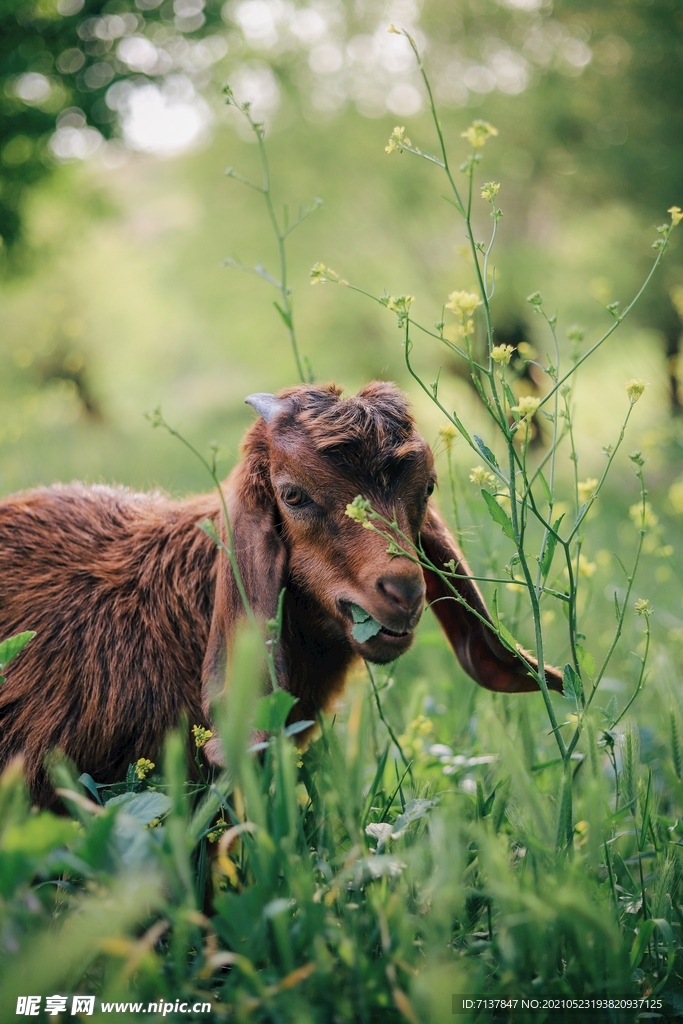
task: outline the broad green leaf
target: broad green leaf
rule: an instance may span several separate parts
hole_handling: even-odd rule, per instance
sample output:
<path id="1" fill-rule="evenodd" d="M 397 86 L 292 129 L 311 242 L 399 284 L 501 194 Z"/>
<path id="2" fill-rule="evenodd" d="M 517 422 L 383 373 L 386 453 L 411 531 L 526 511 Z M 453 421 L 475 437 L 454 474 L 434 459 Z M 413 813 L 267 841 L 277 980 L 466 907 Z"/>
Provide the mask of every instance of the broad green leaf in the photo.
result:
<path id="1" fill-rule="evenodd" d="M 591 677 L 595 676 L 596 668 L 595 660 L 592 655 L 583 647 L 577 644 L 576 649 L 577 656 L 582 672 Z"/>
<path id="2" fill-rule="evenodd" d="M 563 696 L 572 702 L 578 709 L 582 692 L 582 686 L 580 678 L 571 664 L 566 664 L 563 673 Z"/>
<path id="3" fill-rule="evenodd" d="M 169 811 L 172 803 L 170 798 L 163 793 L 146 791 L 141 793 L 125 793 L 114 797 L 106 802 L 106 808 L 118 807 L 127 815 L 143 826 L 148 824 Z"/>
<path id="4" fill-rule="evenodd" d="M 79 777 L 78 781 L 88 790 L 98 804 L 102 805 L 102 800 L 99 793 L 99 788 L 90 775 L 86 773 L 82 773 Z"/>
<path id="5" fill-rule="evenodd" d="M 6 668 L 9 664 L 27 645 L 36 635 L 35 631 L 25 631 L 5 640 L 0 643 L 0 671 Z"/>
<path id="6" fill-rule="evenodd" d="M 22 853 L 31 858 L 41 857 L 52 850 L 78 838 L 78 826 L 75 821 L 56 816 L 50 812 L 45 811 L 30 817 L 20 825 L 12 825 L 6 831 L 3 838 L 3 849 L 9 853 Z"/>
<path id="7" fill-rule="evenodd" d="M 350 603 L 349 605 L 352 615 L 354 623 L 359 623 L 364 622 L 371 618 L 370 614 L 364 609 L 356 604 Z"/>
<path id="8" fill-rule="evenodd" d="M 477 448 L 484 458 L 493 466 L 498 467 L 498 463 L 495 456 L 485 443 L 482 438 L 475 434 L 471 435 Z"/>
<path id="9" fill-rule="evenodd" d="M 297 699 L 284 690 L 277 690 L 258 700 L 254 723 L 255 729 L 271 732 L 277 732 L 283 727 L 289 714 Z"/>
<path id="10" fill-rule="evenodd" d="M 363 643 L 378 633 L 381 629 L 381 624 L 372 618 L 365 622 L 355 624 L 352 629 L 352 635 L 358 643 Z"/>
<path id="11" fill-rule="evenodd" d="M 354 625 L 352 629 L 352 635 L 358 643 L 363 643 L 379 632 L 382 628 L 381 623 L 377 622 L 369 613 L 359 606 L 351 603 L 350 608 L 353 617 Z"/>
<path id="12" fill-rule="evenodd" d="M 490 515 L 495 522 L 502 527 L 504 534 L 514 541 L 515 538 L 512 523 L 510 518 L 489 492 L 482 488 L 481 493 L 487 506 Z"/>
<path id="13" fill-rule="evenodd" d="M 37 863 L 45 857 L 53 858 L 56 850 L 76 843 L 79 837 L 78 825 L 75 821 L 56 816 L 50 812 L 40 812 L 19 823 L 2 822 L 5 826 L 0 845 L 0 902 L 5 910 L 4 898 L 18 895 L 18 887 L 35 875 Z M 3 985 L 0 981 L 0 993 Z"/>
<path id="14" fill-rule="evenodd" d="M 396 839 L 398 833 L 405 829 L 411 823 L 427 816 L 430 811 L 437 805 L 438 800 L 422 799 L 413 799 L 407 803 L 403 812 L 396 820 L 393 825 L 393 834 Z"/>

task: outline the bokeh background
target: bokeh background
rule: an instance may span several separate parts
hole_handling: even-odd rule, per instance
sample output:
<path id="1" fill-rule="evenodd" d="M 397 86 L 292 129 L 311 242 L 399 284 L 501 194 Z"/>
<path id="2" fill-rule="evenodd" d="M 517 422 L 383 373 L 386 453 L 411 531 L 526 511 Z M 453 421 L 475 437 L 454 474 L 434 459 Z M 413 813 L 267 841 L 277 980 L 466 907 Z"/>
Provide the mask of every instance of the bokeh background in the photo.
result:
<path id="1" fill-rule="evenodd" d="M 607 302 L 628 303 L 653 263 L 654 226 L 668 220 L 667 208 L 683 200 L 683 10 L 675 0 L 388 0 L 107 0 L 4 0 L 0 5 L 0 261 L 0 493 L 58 480 L 111 481 L 180 494 L 210 486 L 199 463 L 168 435 L 153 430 L 143 414 L 156 407 L 199 448 L 217 439 L 226 474 L 238 456 L 239 439 L 253 415 L 243 396 L 296 383 L 296 367 L 267 282 L 224 265 L 226 256 L 277 273 L 276 247 L 261 196 L 224 175 L 228 165 L 257 180 L 260 172 L 254 139 L 221 95 L 226 81 L 265 124 L 276 204 L 324 203 L 289 239 L 289 271 L 299 341 L 317 380 L 335 380 L 352 390 L 375 377 L 394 379 L 411 393 L 422 430 L 443 455 L 438 415 L 409 379 L 393 314 L 342 287 L 310 287 L 308 271 L 319 260 L 376 295 L 411 293 L 423 323 L 439 321 L 448 292 L 474 285 L 462 227 L 433 166 L 383 149 L 395 124 L 426 149 L 436 147 L 423 87 L 406 40 L 387 31 L 391 24 L 410 30 L 424 54 L 455 166 L 466 152 L 459 133 L 475 118 L 485 118 L 500 130 L 486 148 L 481 180 L 501 180 L 495 321 L 498 341 L 528 342 L 543 359 L 551 343 L 524 297 L 538 288 L 557 317 L 566 359 L 566 332 L 579 323 L 589 345 L 610 322 Z M 683 504 L 683 441 L 678 356 L 683 310 L 683 250 L 675 237 L 660 274 L 631 318 L 580 373 L 575 399 L 581 479 L 597 476 L 626 410 L 625 381 L 636 376 L 648 382 L 625 449 L 642 448 L 658 523 L 648 542 L 637 594 L 654 599 L 667 668 L 674 674 L 683 642 L 683 606 L 678 585 Z M 624 455 L 594 517 L 584 551 L 594 574 L 590 584 L 601 617 L 619 579 L 612 549 L 627 551 L 636 543 L 627 508 L 638 498 L 632 468 Z M 441 398 L 473 426 L 487 431 L 462 366 L 427 337 L 416 345 L 414 361 L 429 382 L 441 368 Z M 466 546 L 474 565 L 489 567 L 496 561 L 475 500 L 469 515 Z M 472 452 L 455 442 L 457 488 L 468 494 Z M 484 202 L 478 215 L 482 236 L 490 223 Z"/>

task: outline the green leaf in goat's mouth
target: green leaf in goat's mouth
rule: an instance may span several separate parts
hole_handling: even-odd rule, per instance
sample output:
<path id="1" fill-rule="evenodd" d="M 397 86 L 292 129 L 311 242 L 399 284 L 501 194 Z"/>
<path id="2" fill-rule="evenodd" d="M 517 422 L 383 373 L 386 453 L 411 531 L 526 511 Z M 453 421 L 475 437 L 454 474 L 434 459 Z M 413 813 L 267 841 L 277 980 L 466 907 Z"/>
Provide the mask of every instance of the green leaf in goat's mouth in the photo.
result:
<path id="1" fill-rule="evenodd" d="M 352 615 L 354 624 L 352 630 L 352 635 L 357 642 L 362 644 L 382 630 L 382 625 L 370 615 L 367 611 L 355 604 L 349 602 L 349 606 Z"/>

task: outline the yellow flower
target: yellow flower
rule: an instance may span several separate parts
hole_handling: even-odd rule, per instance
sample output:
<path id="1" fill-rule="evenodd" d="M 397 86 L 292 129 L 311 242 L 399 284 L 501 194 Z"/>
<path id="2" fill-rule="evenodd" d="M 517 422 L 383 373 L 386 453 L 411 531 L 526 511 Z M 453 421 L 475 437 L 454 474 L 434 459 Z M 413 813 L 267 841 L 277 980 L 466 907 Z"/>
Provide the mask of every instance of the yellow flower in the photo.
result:
<path id="1" fill-rule="evenodd" d="M 154 769 L 155 765 L 151 760 L 145 758 L 141 758 L 136 762 L 135 769 L 135 774 L 140 781 L 144 780 L 149 773 Z"/>
<path id="2" fill-rule="evenodd" d="M 578 494 L 580 503 L 583 504 L 589 501 L 589 499 L 593 497 L 598 484 L 598 480 L 594 478 L 589 478 L 584 481 L 578 483 Z"/>
<path id="3" fill-rule="evenodd" d="M 351 519 L 366 525 L 368 522 L 369 513 L 371 509 L 371 505 L 369 501 L 358 495 L 352 503 L 347 504 L 345 514 Z"/>
<path id="4" fill-rule="evenodd" d="M 444 306 L 464 318 L 471 317 L 476 309 L 481 303 L 479 296 L 474 293 L 463 291 L 455 291 L 449 294 L 449 300 Z"/>
<path id="5" fill-rule="evenodd" d="M 220 820 L 214 824 L 212 831 L 208 833 L 206 837 L 209 842 L 213 843 L 217 842 L 228 828 L 228 823 L 223 820 Z"/>
<path id="6" fill-rule="evenodd" d="M 326 282 L 327 278 L 327 269 L 323 263 L 319 262 L 312 267 L 310 272 L 311 284 L 313 285 Z"/>
<path id="7" fill-rule="evenodd" d="M 581 553 L 579 557 L 578 573 L 579 577 L 588 579 L 592 577 L 596 570 L 596 563 L 590 561 Z"/>
<path id="8" fill-rule="evenodd" d="M 460 337 L 466 338 L 471 336 L 474 332 L 474 321 L 471 319 L 467 319 L 455 327 L 455 333 Z"/>
<path id="9" fill-rule="evenodd" d="M 458 435 L 458 432 L 452 423 L 446 423 L 445 427 L 439 427 L 438 435 L 446 446 L 446 451 L 451 451 L 455 440 Z"/>
<path id="10" fill-rule="evenodd" d="M 640 398 L 642 396 L 647 385 L 643 380 L 637 379 L 632 379 L 627 383 L 626 388 L 631 405 L 635 404 Z"/>
<path id="11" fill-rule="evenodd" d="M 398 314 L 407 315 L 412 304 L 416 301 L 414 296 L 408 295 L 405 295 L 397 297 L 390 296 L 387 302 L 387 308 L 392 311 Z"/>
<path id="12" fill-rule="evenodd" d="M 666 211 L 671 214 L 672 220 L 672 225 L 677 226 L 683 218 L 683 211 L 677 206 L 673 206 Z"/>
<path id="13" fill-rule="evenodd" d="M 489 182 L 484 184 L 481 191 L 481 198 L 490 202 L 492 202 L 495 197 L 498 193 L 500 189 L 500 184 L 495 182 Z"/>
<path id="14" fill-rule="evenodd" d="M 390 153 L 397 151 L 401 151 L 402 148 L 411 146 L 411 142 L 409 138 L 405 137 L 405 128 L 396 126 L 394 129 L 385 148 L 385 152 Z"/>
<path id="15" fill-rule="evenodd" d="M 461 137 L 466 139 L 474 149 L 484 147 L 489 137 L 494 137 L 498 135 L 498 130 L 490 124 L 482 120 L 475 120 L 465 131 L 461 133 Z"/>
<path id="16" fill-rule="evenodd" d="M 426 756 L 424 748 L 424 738 L 433 733 L 433 722 L 424 715 L 419 715 L 408 725 L 404 734 L 399 737 L 399 741 L 404 750 L 406 750 L 419 760 L 424 760 Z"/>
<path id="17" fill-rule="evenodd" d="M 526 395 L 519 398 L 517 406 L 513 406 L 513 411 L 518 412 L 523 419 L 531 419 L 541 405 L 541 400 L 538 398 L 530 395 Z"/>
<path id="18" fill-rule="evenodd" d="M 420 714 L 408 725 L 408 730 L 419 735 L 427 735 L 433 731 L 433 722 L 425 716 Z"/>
<path id="19" fill-rule="evenodd" d="M 482 466 L 477 466 L 472 468 L 469 478 L 472 483 L 480 487 L 493 487 L 496 483 L 496 477 L 489 470 Z"/>
<path id="20" fill-rule="evenodd" d="M 588 842 L 589 824 L 585 819 L 577 822 L 574 828 L 574 845 L 580 847 L 584 846 Z"/>
<path id="21" fill-rule="evenodd" d="M 213 732 L 199 725 L 194 725 L 192 728 L 192 732 L 194 736 L 196 748 L 199 749 L 203 747 L 213 735 Z"/>
<path id="22" fill-rule="evenodd" d="M 505 345 L 494 346 L 491 352 L 491 358 L 496 362 L 504 366 L 508 365 L 514 351 L 514 346 L 503 344 Z"/>
<path id="23" fill-rule="evenodd" d="M 651 615 L 653 610 L 648 599 L 638 599 L 635 603 L 635 610 L 636 614 L 648 616 Z"/>

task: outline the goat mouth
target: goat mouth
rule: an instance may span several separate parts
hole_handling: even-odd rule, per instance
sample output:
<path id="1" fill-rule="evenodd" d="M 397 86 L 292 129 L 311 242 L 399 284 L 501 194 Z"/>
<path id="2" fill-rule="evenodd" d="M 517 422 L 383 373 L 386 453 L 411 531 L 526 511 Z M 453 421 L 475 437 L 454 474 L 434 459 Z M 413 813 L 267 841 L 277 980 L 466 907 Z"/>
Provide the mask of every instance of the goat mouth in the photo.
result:
<path id="1" fill-rule="evenodd" d="M 355 641 L 362 645 L 370 643 L 377 638 L 382 638 L 390 641 L 395 640 L 405 640 L 412 637 L 413 630 L 393 630 L 383 624 L 362 608 L 348 601 L 341 601 L 340 605 L 345 618 L 353 623 L 351 632 Z M 370 631 L 357 632 L 366 624 L 370 625 Z M 364 613 L 365 619 L 361 617 L 360 613 Z"/>
<path id="2" fill-rule="evenodd" d="M 404 631 L 400 632 L 391 630 L 384 626 L 381 626 L 379 633 L 380 634 L 396 638 L 403 638 L 407 637 L 411 635 L 411 631 Z"/>

